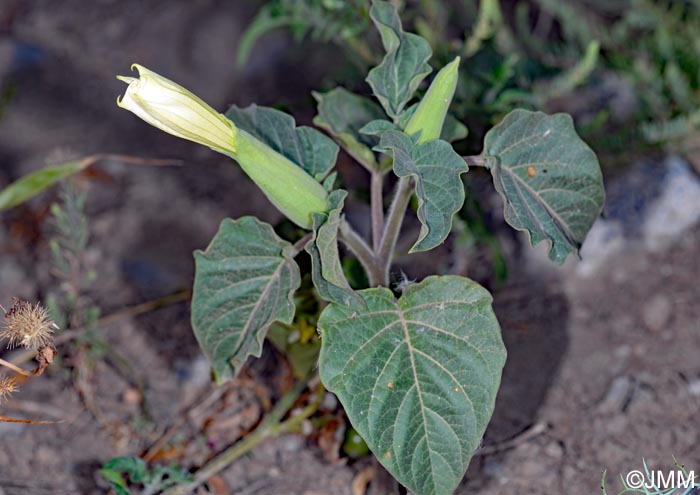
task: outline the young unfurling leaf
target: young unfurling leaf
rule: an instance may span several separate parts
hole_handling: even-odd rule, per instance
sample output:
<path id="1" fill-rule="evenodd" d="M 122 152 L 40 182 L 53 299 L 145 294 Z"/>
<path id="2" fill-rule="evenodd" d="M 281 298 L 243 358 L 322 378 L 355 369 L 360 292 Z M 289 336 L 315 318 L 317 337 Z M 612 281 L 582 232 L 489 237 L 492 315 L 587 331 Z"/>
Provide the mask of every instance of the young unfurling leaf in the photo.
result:
<path id="1" fill-rule="evenodd" d="M 382 42 L 387 53 L 381 64 L 370 71 L 366 80 L 372 88 L 374 93 L 388 115 L 393 118 L 397 117 L 401 113 L 421 82 L 432 70 L 428 62 L 432 52 L 427 40 L 415 34 L 404 32 L 396 9 L 391 2 L 383 1 L 374 1 L 370 12 L 370 16 L 381 36 Z"/>
<path id="2" fill-rule="evenodd" d="M 404 133 L 397 131 L 388 131 L 383 134 L 378 148 L 392 155 L 394 162 L 394 172 L 400 177 L 413 177 L 416 182 L 416 194 L 419 200 L 418 217 L 422 225 L 421 231 L 418 239 L 411 249 L 411 252 L 424 251 L 434 248 L 445 240 L 452 227 L 452 218 L 463 205 L 465 196 L 461 175 L 469 170 L 463 159 L 457 154 L 449 143 L 439 140 L 435 140 L 422 144 L 418 144 Z"/>

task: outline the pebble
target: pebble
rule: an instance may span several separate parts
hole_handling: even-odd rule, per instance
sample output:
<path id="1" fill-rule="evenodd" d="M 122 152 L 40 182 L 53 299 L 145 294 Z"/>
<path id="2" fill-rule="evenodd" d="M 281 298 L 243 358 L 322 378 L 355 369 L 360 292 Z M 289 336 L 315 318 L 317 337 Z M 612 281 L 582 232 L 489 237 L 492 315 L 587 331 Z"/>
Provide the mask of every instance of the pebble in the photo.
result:
<path id="1" fill-rule="evenodd" d="M 602 414 L 608 414 L 617 413 L 621 411 L 630 394 L 632 385 L 632 380 L 626 376 L 620 376 L 614 379 L 604 399 L 598 406 L 598 411 Z"/>
<path id="2" fill-rule="evenodd" d="M 689 383 L 688 388 L 688 390 L 692 396 L 700 396 L 700 379 L 696 379 Z"/>
<path id="3" fill-rule="evenodd" d="M 129 388 L 123 392 L 122 397 L 123 402 L 131 406 L 136 406 L 140 404 L 142 400 L 141 394 L 139 390 L 134 388 Z"/>
<path id="4" fill-rule="evenodd" d="M 671 319 L 672 313 L 672 304 L 670 300 L 666 295 L 658 294 L 645 304 L 642 315 L 645 326 L 650 330 L 654 332 L 659 332 L 663 330 Z"/>
<path id="5" fill-rule="evenodd" d="M 554 459 L 559 459 L 563 457 L 564 452 L 564 448 L 560 443 L 555 441 L 548 444 L 545 448 L 545 453 L 550 457 Z"/>
<path id="6" fill-rule="evenodd" d="M 330 393 L 325 393 L 320 408 L 326 410 L 335 410 L 338 406 L 338 399 L 334 394 Z"/>

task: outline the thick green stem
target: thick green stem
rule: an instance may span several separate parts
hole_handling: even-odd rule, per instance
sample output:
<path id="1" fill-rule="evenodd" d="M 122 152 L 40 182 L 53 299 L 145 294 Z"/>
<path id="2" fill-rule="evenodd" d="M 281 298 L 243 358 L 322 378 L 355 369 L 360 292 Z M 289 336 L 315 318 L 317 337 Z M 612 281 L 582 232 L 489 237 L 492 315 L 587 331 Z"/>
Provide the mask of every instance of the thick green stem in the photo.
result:
<path id="1" fill-rule="evenodd" d="M 166 491 L 163 495 L 185 495 L 191 493 L 210 478 L 223 470 L 236 460 L 250 451 L 263 440 L 298 430 L 302 422 L 313 414 L 319 407 L 324 391 L 323 387 L 319 387 L 316 399 L 297 414 L 285 421 L 280 423 L 281 419 L 287 414 L 306 387 L 306 382 L 299 382 L 294 388 L 282 397 L 278 403 L 253 432 L 240 441 L 222 452 L 197 471 L 192 482 L 174 487 Z"/>
<path id="2" fill-rule="evenodd" d="M 402 177 L 397 184 L 395 194 L 388 214 L 384 231 L 377 255 L 376 254 L 377 264 L 382 268 L 381 284 L 385 286 L 389 286 L 389 281 L 390 269 L 396 244 L 407 207 L 408 207 L 413 190 L 410 177 Z"/>
<path id="3" fill-rule="evenodd" d="M 350 225 L 345 219 L 340 226 L 340 238 L 361 263 L 367 274 L 369 281 L 370 287 L 375 287 L 382 284 L 382 270 L 381 266 L 377 264 L 377 259 L 374 253 L 367 243 Z"/>

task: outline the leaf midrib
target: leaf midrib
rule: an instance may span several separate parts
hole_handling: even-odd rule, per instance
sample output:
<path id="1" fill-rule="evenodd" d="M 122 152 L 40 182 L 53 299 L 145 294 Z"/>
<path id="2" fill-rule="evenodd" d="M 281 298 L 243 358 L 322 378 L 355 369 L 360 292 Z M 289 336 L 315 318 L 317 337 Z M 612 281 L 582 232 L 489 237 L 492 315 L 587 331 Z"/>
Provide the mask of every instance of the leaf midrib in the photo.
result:
<path id="1" fill-rule="evenodd" d="M 566 223 L 549 205 L 538 193 L 517 174 L 513 172 L 507 167 L 500 165 L 501 173 L 507 173 L 531 195 L 538 204 L 543 207 L 550 216 L 561 233 L 570 246 L 576 248 L 578 245 L 573 234 Z M 546 237 L 547 234 L 543 224 L 531 210 L 531 208 L 527 207 L 527 203 L 521 195 L 521 199 L 523 199 L 523 204 L 531 217 L 534 218 L 536 224 L 539 225 Z"/>
<path id="2" fill-rule="evenodd" d="M 415 385 L 419 400 L 423 425 L 423 433 L 426 443 L 427 448 L 431 474 L 435 471 L 432 457 L 433 453 L 439 454 L 438 452 L 434 451 L 430 444 L 430 439 L 428 433 L 427 420 L 425 414 L 426 407 L 424 403 L 419 380 L 417 374 L 417 369 L 415 361 L 413 345 L 412 345 L 406 319 L 404 317 L 403 312 L 396 301 L 393 302 L 397 309 L 397 314 L 403 330 L 407 347 L 408 348 Z M 431 483 L 434 488 L 435 486 L 434 479 L 431 478 Z M 408 390 L 405 397 L 408 396 Z"/>
<path id="3" fill-rule="evenodd" d="M 243 336 L 238 342 L 234 351 L 229 354 L 236 355 L 240 350 L 245 340 L 245 337 L 251 326 L 254 317 L 263 301 L 267 302 L 266 298 L 274 282 L 278 280 L 281 271 L 287 259 L 282 258 L 278 266 L 270 276 L 270 279 L 261 293 L 249 315 L 248 319 L 245 324 L 241 329 L 239 335 Z M 219 346 L 217 343 L 217 352 Z"/>

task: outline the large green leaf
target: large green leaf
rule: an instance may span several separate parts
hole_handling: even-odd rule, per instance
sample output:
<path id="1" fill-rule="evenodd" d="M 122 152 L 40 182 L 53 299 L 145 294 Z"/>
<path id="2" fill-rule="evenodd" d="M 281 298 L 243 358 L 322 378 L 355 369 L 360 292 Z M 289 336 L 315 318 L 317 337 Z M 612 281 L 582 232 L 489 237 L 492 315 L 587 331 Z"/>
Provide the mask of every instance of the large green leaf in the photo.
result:
<path id="1" fill-rule="evenodd" d="M 506 221 L 516 229 L 527 231 L 533 245 L 548 239 L 551 243 L 549 258 L 561 264 L 570 252 L 577 253 L 587 233 L 601 212 L 604 201 L 604 192 L 601 171 L 595 154 L 576 133 L 571 116 L 564 114 L 547 115 L 541 112 L 515 110 L 507 115 L 503 121 L 489 131 L 485 138 L 484 154 L 492 174 L 495 186 L 504 199 Z"/>
<path id="2" fill-rule="evenodd" d="M 317 130 L 306 126 L 296 127 L 295 121 L 293 117 L 276 109 L 258 106 L 254 104 L 242 109 L 234 105 L 226 112 L 226 116 L 239 127 L 260 140 L 301 167 L 318 180 L 322 180 L 335 165 L 338 151 L 338 146 L 329 138 Z"/>
<path id="3" fill-rule="evenodd" d="M 343 190 L 335 190 L 328 197 L 329 210 L 328 214 L 314 213 L 313 239 L 304 247 L 311 257 L 312 263 L 312 277 L 314 285 L 323 299 L 329 301 L 350 306 L 359 309 L 364 308 L 364 302 L 350 286 L 344 274 L 339 255 L 338 244 L 338 231 L 342 218 L 342 210 L 347 193 Z"/>
<path id="4" fill-rule="evenodd" d="M 291 324 L 295 310 L 293 295 L 300 284 L 299 269 L 292 256 L 292 245 L 277 236 L 271 226 L 251 217 L 244 217 L 237 220 L 224 219 L 218 232 L 204 252 L 195 252 L 196 268 L 192 304 L 192 324 L 195 335 L 203 351 L 212 362 L 217 382 L 222 382 L 235 376 L 250 355 L 260 356 L 265 335 L 270 325 L 276 321 Z"/>
<path id="5" fill-rule="evenodd" d="M 400 177 L 413 176 L 416 180 L 416 194 L 419 200 L 418 217 L 422 224 L 421 232 L 417 241 L 411 249 L 411 252 L 430 250 L 443 242 L 451 230 L 453 216 L 462 207 L 465 198 L 464 187 L 460 177 L 468 168 L 464 160 L 457 154 L 448 142 L 436 140 L 417 145 L 408 135 L 399 131 L 387 131 L 382 134 L 379 149 L 392 152 L 394 160 L 394 172 Z"/>
<path id="6" fill-rule="evenodd" d="M 378 459 L 396 479 L 418 495 L 451 495 L 462 478 L 491 417 L 506 355 L 497 321 L 491 307 L 492 297 L 486 290 L 471 280 L 455 276 L 433 277 L 408 287 L 397 302 L 389 289 L 377 288 L 360 291 L 368 306 L 368 311 L 358 312 L 346 306 L 331 304 L 322 313 L 318 325 L 322 332 L 322 348 L 320 358 L 320 376 L 325 386 L 339 397 L 352 424 L 365 440 Z"/>
<path id="7" fill-rule="evenodd" d="M 370 11 L 370 16 L 381 36 L 384 47 L 387 52 L 381 64 L 370 71 L 366 79 L 387 114 L 393 118 L 399 116 L 421 82 L 432 70 L 427 62 L 432 55 L 432 51 L 428 42 L 423 38 L 417 35 L 403 31 L 399 17 L 395 7 L 391 2 L 383 1 L 374 1 Z"/>
<path id="8" fill-rule="evenodd" d="M 0 192 L 0 212 L 14 207 L 22 203 L 61 180 L 73 174 L 78 173 L 94 163 L 94 160 L 88 160 L 85 159 L 77 161 L 64 163 L 58 165 L 50 166 L 27 175 L 19 179 L 8 186 Z"/>
<path id="9" fill-rule="evenodd" d="M 354 94 L 342 87 L 338 87 L 326 93 L 312 93 L 318 103 L 317 109 L 318 113 L 314 120 L 315 125 L 325 129 L 334 136 L 347 152 L 361 163 L 371 168 L 377 168 L 376 159 L 371 149 L 379 140 L 373 137 L 360 134 L 359 129 L 370 121 L 383 118 L 385 115 L 380 106 L 370 99 Z"/>

